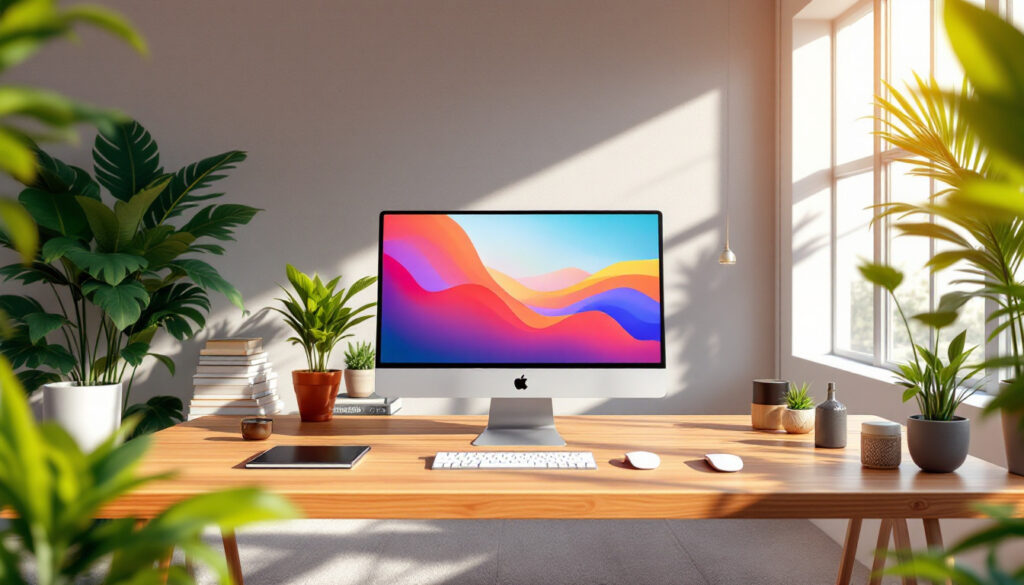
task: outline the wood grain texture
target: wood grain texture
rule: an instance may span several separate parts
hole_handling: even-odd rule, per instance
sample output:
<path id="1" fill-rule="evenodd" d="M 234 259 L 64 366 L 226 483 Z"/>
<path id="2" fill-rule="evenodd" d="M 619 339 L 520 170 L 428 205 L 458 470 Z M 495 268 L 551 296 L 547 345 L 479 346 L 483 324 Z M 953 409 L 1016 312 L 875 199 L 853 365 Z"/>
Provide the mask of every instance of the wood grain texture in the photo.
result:
<path id="1" fill-rule="evenodd" d="M 908 525 L 906 519 L 901 518 L 893 520 L 893 535 L 898 561 L 902 564 L 909 563 L 912 559 L 912 544 L 910 538 Z M 903 585 L 917 585 L 917 581 L 915 577 L 911 576 L 903 576 L 902 581 Z"/>
<path id="2" fill-rule="evenodd" d="M 478 450 L 469 443 L 485 427 L 485 416 L 420 417 L 339 417 L 327 423 L 301 423 L 297 416 L 275 416 L 274 434 L 268 441 L 250 442 L 240 439 L 239 417 L 206 417 L 159 432 L 141 468 L 142 473 L 176 472 L 176 478 L 148 485 L 103 510 L 110 517 L 154 515 L 176 501 L 208 490 L 257 484 L 289 497 L 310 518 L 881 518 L 978 517 L 969 504 L 979 501 L 1009 503 L 1024 515 L 1024 477 L 1009 474 L 1002 468 L 971 456 L 955 474 L 922 473 L 906 456 L 899 470 L 872 470 L 861 467 L 858 436 L 861 422 L 875 417 L 853 416 L 849 419 L 850 437 L 846 449 L 814 449 L 813 436 L 751 430 L 749 416 L 729 416 L 559 416 L 556 424 L 569 445 L 559 449 L 593 451 L 598 470 L 499 470 L 431 471 L 429 467 L 435 452 Z M 243 462 L 272 446 L 304 444 L 369 445 L 373 448 L 353 470 L 246 470 Z M 711 471 L 701 459 L 706 452 L 736 453 L 744 459 L 745 470 L 731 475 Z M 660 454 L 662 462 L 657 470 L 637 471 L 623 463 L 623 452 L 641 449 Z"/>

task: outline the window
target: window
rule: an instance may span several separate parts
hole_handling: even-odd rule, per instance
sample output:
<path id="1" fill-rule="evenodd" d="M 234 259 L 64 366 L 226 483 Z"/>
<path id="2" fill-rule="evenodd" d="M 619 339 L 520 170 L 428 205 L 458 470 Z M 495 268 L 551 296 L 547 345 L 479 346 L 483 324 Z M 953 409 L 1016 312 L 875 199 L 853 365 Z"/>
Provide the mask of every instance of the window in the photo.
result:
<path id="1" fill-rule="evenodd" d="M 933 74 L 942 86 L 959 88 L 963 72 L 952 52 L 942 26 L 942 0 L 861 0 L 832 21 L 832 108 L 833 130 L 831 173 L 833 326 L 832 350 L 836 354 L 881 366 L 905 360 L 912 355 L 908 335 L 893 303 L 862 279 L 856 267 L 861 259 L 888 263 L 903 270 L 906 279 L 896 292 L 907 315 L 933 310 L 943 294 L 957 289 L 955 268 L 932 275 L 924 264 L 944 246 L 921 237 L 899 237 L 893 226 L 886 222 L 872 223 L 871 205 L 891 201 L 923 202 L 942 187 L 929 179 L 911 174 L 912 165 L 898 160 L 909 155 L 874 137 L 874 117 L 882 112 L 873 105 L 873 96 L 886 90 L 882 80 L 905 93 L 917 74 L 924 78 Z M 955 328 L 968 330 L 968 341 L 994 355 L 994 347 L 986 346 L 985 302 L 978 298 L 967 304 Z M 1017 25 L 1024 20 L 1024 0 L 1001 0 L 1004 11 Z M 928 336 L 923 325 L 912 323 L 911 332 L 918 343 L 928 344 Z M 999 1 L 990 0 L 988 8 L 999 9 Z M 976 4 L 984 6 L 985 0 L 975 0 Z"/>

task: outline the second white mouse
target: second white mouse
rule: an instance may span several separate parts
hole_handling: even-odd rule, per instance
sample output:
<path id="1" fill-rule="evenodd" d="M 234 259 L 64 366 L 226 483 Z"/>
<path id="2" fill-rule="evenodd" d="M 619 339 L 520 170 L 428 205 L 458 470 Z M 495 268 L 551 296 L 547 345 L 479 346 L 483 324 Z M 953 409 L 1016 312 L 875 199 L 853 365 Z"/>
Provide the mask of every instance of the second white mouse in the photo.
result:
<path id="1" fill-rule="evenodd" d="M 711 453 L 704 456 L 706 462 L 715 470 L 721 472 L 735 472 L 740 471 L 743 467 L 743 462 L 741 458 L 735 455 L 722 453 Z"/>
<path id="2" fill-rule="evenodd" d="M 656 469 L 660 464 L 660 457 L 656 454 L 644 451 L 634 451 L 625 453 L 626 461 L 635 468 L 645 470 Z"/>

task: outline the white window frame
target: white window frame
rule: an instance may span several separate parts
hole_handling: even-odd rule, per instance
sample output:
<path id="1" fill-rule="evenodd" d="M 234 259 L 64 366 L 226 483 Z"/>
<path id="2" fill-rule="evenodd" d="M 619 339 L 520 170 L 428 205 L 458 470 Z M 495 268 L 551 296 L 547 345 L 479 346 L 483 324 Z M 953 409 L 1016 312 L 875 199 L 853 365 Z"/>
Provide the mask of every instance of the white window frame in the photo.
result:
<path id="1" fill-rule="evenodd" d="M 873 140 L 873 154 L 837 165 L 836 159 L 837 141 L 836 93 L 837 89 L 837 31 L 871 10 L 874 22 L 874 51 L 873 60 L 874 80 L 873 95 L 880 95 L 883 91 L 882 79 L 890 80 L 891 0 L 860 0 L 831 20 L 831 134 L 830 201 L 831 213 L 830 240 L 831 266 L 831 329 L 832 333 L 831 354 L 880 367 L 891 367 L 895 363 L 889 358 L 893 332 L 889 317 L 892 310 L 892 301 L 880 287 L 873 287 L 873 352 L 869 354 L 841 347 L 838 332 L 839 309 L 836 296 L 838 282 L 837 257 L 837 185 L 839 180 L 864 173 L 872 173 L 874 189 L 872 200 L 876 205 L 890 199 L 890 183 L 888 174 L 891 164 L 897 159 L 906 157 L 910 153 L 896 148 L 884 148 L 884 141 L 876 134 Z M 872 227 L 873 245 L 873 261 L 886 263 L 890 261 L 892 222 L 886 220 Z M 931 0 L 930 11 L 931 30 L 929 53 L 929 71 L 934 73 L 936 56 L 935 43 L 942 24 L 936 0 Z M 1001 13 L 1008 19 L 1012 17 L 1010 0 L 985 0 L 986 9 Z M 937 303 L 935 274 L 929 273 L 929 306 L 934 309 Z M 986 342 L 984 349 L 986 357 L 996 357 L 1000 349 L 1000 339 Z M 873 108 L 875 132 L 882 129 L 878 117 L 883 114 L 877 103 Z M 998 383 L 998 372 L 989 372 L 989 390 L 994 390 Z M 985 322 L 986 339 L 997 324 Z M 995 309 L 995 303 L 986 300 L 986 315 Z M 935 254 L 935 243 L 929 239 L 929 256 Z M 935 183 L 932 179 L 930 192 L 935 193 Z"/>

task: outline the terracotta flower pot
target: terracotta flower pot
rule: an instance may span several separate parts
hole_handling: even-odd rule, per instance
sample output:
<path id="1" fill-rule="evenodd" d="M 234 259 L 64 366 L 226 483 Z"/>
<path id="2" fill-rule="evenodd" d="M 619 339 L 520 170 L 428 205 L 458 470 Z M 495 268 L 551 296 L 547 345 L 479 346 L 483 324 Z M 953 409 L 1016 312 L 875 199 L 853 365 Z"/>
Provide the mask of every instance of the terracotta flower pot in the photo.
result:
<path id="1" fill-rule="evenodd" d="M 815 423 L 815 413 L 814 409 L 793 410 L 787 407 L 782 416 L 782 420 L 783 426 L 787 433 L 796 434 L 805 434 L 810 432 L 814 429 Z"/>
<path id="2" fill-rule="evenodd" d="M 293 385 L 297 400 L 301 421 L 306 422 L 317 422 L 330 421 L 333 417 L 335 401 L 339 391 L 342 377 L 342 370 L 332 370 L 325 372 L 314 372 L 306 370 L 292 372 Z"/>

